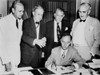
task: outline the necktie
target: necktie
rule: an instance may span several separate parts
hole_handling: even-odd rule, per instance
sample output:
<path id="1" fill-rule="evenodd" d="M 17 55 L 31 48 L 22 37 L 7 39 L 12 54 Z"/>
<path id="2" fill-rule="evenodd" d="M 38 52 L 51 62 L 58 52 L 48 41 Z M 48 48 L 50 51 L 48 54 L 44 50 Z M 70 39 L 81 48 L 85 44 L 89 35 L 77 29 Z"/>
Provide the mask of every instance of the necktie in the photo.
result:
<path id="1" fill-rule="evenodd" d="M 87 19 L 83 20 L 80 19 L 80 22 L 85 22 L 86 20 Z"/>
<path id="2" fill-rule="evenodd" d="M 16 20 L 16 26 L 18 29 L 18 20 Z"/>
<path id="3" fill-rule="evenodd" d="M 35 22 L 36 24 L 40 24 L 40 22 Z"/>
<path id="4" fill-rule="evenodd" d="M 65 58 L 65 50 L 62 54 L 62 58 Z"/>
<path id="5" fill-rule="evenodd" d="M 60 40 L 61 36 L 61 31 L 59 25 L 59 23 L 57 23 L 57 32 L 58 42 Z"/>

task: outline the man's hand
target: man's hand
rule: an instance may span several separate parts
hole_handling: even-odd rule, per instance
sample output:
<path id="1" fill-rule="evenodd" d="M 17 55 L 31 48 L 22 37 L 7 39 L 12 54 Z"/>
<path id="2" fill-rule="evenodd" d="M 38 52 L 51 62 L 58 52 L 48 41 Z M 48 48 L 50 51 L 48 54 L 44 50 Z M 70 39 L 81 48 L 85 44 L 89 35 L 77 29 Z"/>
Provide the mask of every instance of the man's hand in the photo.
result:
<path id="1" fill-rule="evenodd" d="M 7 63 L 5 65 L 5 71 L 9 72 L 10 71 L 12 70 L 12 66 L 11 62 Z"/>
<path id="2" fill-rule="evenodd" d="M 43 42 L 42 46 L 43 44 L 43 47 L 46 46 L 46 41 L 47 41 L 46 37 L 44 37 L 41 39 Z"/>
<path id="3" fill-rule="evenodd" d="M 55 62 L 54 61 L 51 65 L 51 68 L 57 71 L 57 66 Z"/>
<path id="4" fill-rule="evenodd" d="M 77 63 L 73 63 L 73 65 L 76 70 L 79 69 L 79 65 Z"/>
<path id="5" fill-rule="evenodd" d="M 41 48 L 46 46 L 46 38 L 45 37 L 41 39 L 35 39 L 33 44 L 34 46 L 34 43 L 38 45 L 39 47 L 40 45 L 40 49 Z"/>

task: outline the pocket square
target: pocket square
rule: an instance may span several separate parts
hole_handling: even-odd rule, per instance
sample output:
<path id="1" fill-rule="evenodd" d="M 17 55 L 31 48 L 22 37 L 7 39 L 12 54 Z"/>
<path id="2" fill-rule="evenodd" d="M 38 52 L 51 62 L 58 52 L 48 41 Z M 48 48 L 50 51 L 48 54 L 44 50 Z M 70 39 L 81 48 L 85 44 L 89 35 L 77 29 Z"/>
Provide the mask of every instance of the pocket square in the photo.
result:
<path id="1" fill-rule="evenodd" d="M 65 30 L 66 32 L 68 29 L 68 27 L 66 27 Z"/>

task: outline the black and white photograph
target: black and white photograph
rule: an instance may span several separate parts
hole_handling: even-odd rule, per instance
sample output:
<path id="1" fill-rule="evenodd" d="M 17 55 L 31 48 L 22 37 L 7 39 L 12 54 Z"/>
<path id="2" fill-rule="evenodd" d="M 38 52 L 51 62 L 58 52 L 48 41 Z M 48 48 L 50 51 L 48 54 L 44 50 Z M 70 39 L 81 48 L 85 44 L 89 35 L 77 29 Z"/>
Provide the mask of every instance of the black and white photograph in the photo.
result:
<path id="1" fill-rule="evenodd" d="M 100 75 L 100 16 L 100 0 L 0 0 L 0 75 Z"/>

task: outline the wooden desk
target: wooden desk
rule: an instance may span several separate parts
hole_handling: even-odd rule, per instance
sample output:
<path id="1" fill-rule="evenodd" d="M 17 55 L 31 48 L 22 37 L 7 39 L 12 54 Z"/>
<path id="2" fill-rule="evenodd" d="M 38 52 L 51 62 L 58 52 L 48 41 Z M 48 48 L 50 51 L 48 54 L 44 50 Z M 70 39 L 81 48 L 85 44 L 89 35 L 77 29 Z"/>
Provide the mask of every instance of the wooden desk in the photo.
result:
<path id="1" fill-rule="evenodd" d="M 34 68 L 34 70 L 29 70 L 35 75 L 58 75 L 49 70 L 45 68 Z M 71 75 L 72 75 L 73 72 L 69 72 L 71 73 L 64 73 L 61 75 L 66 75 L 64 74 L 68 75 L 66 74 Z"/>
<path id="2" fill-rule="evenodd" d="M 33 70 L 29 70 L 35 75 L 56 75 L 54 73 L 49 70 L 45 68 L 36 68 Z"/>
<path id="3" fill-rule="evenodd" d="M 58 75 L 45 68 L 36 68 L 38 69 L 30 70 L 34 75 Z M 61 74 L 62 75 L 75 75 L 73 74 L 77 75 L 75 74 L 80 75 L 80 72 L 79 74 L 76 70 L 76 72 L 71 73 L 67 74 L 69 73 Z M 90 74 L 86 72 L 86 74 L 93 75 L 96 75 L 92 73 L 90 73 Z M 98 75 L 100 75 L 99 71 L 98 74 L 95 74 Z M 100 69 L 99 70 L 100 72 Z M 85 71 L 84 72 L 85 74 Z M 95 71 L 94 70 L 94 72 L 95 72 Z"/>

